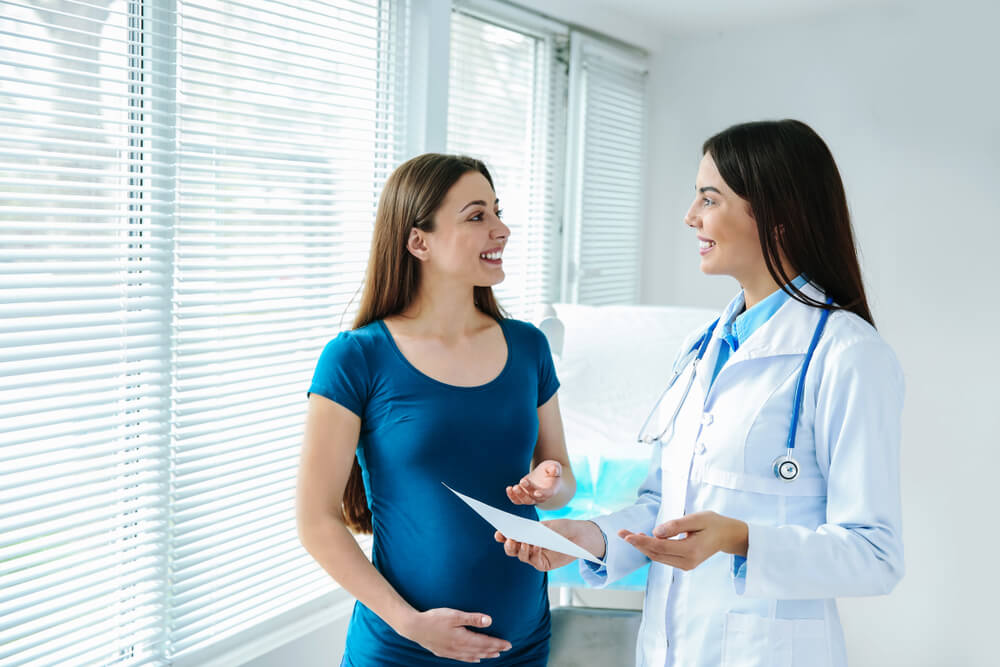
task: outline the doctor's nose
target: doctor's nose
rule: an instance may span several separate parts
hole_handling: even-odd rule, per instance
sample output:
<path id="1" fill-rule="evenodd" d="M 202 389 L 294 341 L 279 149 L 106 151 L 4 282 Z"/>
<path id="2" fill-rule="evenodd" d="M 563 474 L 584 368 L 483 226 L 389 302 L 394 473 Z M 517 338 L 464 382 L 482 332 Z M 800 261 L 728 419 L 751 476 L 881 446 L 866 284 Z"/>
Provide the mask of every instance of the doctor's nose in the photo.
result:
<path id="1" fill-rule="evenodd" d="M 699 216 L 690 209 L 684 216 L 684 223 L 688 226 L 692 228 L 701 228 L 701 220 Z"/>

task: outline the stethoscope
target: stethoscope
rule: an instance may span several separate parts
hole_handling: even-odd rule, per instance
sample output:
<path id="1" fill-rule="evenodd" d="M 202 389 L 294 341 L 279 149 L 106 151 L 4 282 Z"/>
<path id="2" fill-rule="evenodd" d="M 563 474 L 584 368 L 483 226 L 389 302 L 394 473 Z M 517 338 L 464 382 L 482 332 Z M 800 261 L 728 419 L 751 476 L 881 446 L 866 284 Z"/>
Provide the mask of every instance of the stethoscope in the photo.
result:
<path id="1" fill-rule="evenodd" d="M 831 312 L 829 308 L 824 308 L 817 324 L 801 368 L 794 395 L 790 427 L 786 445 L 787 449 L 786 453 L 776 458 L 771 466 L 777 478 L 790 483 L 798 477 L 800 469 L 799 465 L 792 455 L 795 445 L 797 426 L 801 409 L 806 374 L 814 352 Z M 684 363 L 676 371 L 643 423 L 637 439 L 639 443 L 649 444 L 658 443 L 665 445 L 672 439 L 677 416 L 688 395 L 696 374 L 698 364 L 703 357 L 719 320 L 715 319 L 687 353 L 698 350 L 691 363 L 692 370 L 683 393 L 664 429 L 656 436 L 644 435 L 646 429 L 659 407 L 663 399 L 674 385 L 684 370 Z M 829 307 L 833 302 L 833 298 L 827 298 L 826 303 Z M 671 430 L 670 436 L 664 441 L 664 435 Z"/>

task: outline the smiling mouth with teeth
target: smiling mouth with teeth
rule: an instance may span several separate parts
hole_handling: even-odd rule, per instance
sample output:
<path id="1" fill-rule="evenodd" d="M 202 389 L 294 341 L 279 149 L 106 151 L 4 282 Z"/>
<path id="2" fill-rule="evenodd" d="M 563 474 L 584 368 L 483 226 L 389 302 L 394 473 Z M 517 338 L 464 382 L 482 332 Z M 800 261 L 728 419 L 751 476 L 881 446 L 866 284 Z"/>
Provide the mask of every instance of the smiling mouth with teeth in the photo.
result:
<path id="1" fill-rule="evenodd" d="M 495 251 L 479 254 L 480 258 L 489 261 L 499 261 L 502 256 L 502 250 Z"/>

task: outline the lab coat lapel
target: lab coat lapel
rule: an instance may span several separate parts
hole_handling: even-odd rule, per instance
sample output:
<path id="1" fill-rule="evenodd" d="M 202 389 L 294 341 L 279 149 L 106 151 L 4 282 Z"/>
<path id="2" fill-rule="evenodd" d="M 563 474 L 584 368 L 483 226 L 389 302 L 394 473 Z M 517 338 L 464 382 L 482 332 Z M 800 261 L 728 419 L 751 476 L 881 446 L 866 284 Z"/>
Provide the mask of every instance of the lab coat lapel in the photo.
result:
<path id="1" fill-rule="evenodd" d="M 821 313 L 821 309 L 800 303 L 793 298 L 789 298 L 770 319 L 759 327 L 729 359 L 729 364 L 735 364 L 746 360 L 781 355 L 804 355 L 807 351 Z M 826 299 L 824 293 L 812 285 L 808 284 L 802 287 L 802 292 L 812 299 L 822 301 Z"/>
<path id="2" fill-rule="evenodd" d="M 745 304 L 742 290 L 730 302 L 721 314 L 718 322 L 712 334 L 712 339 L 703 358 L 699 363 L 697 371 L 697 383 L 701 389 L 700 393 L 702 402 L 707 397 L 718 360 L 720 345 L 729 345 L 723 340 L 726 329 L 726 323 L 732 321 L 738 313 L 742 312 Z"/>

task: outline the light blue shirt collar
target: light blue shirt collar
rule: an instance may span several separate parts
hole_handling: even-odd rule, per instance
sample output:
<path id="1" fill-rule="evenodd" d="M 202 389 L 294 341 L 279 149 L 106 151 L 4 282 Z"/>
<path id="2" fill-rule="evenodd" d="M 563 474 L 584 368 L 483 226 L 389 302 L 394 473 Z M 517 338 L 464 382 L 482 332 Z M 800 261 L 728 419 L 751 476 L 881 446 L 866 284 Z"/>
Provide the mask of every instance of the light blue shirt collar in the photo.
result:
<path id="1" fill-rule="evenodd" d="M 744 311 L 745 299 L 743 295 L 733 303 L 733 307 L 725 315 L 722 325 L 721 337 L 727 341 L 734 352 L 790 298 L 789 294 L 783 289 L 779 289 L 749 309 Z M 800 274 L 792 280 L 791 285 L 799 289 L 808 282 L 804 274 Z"/>

